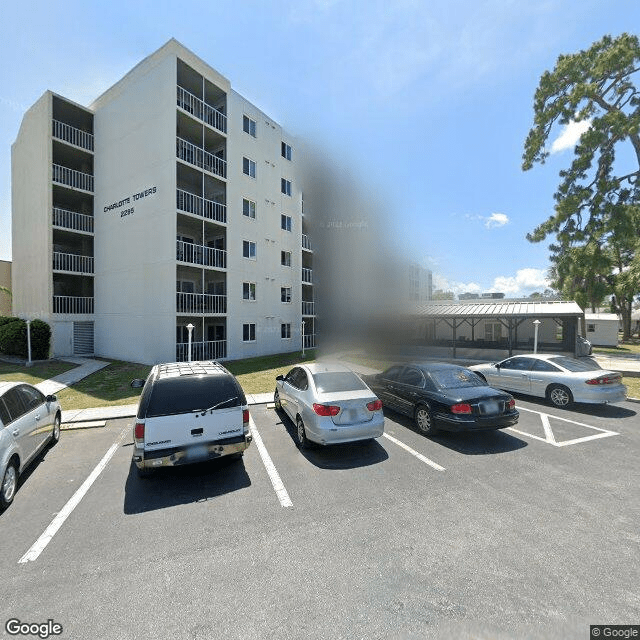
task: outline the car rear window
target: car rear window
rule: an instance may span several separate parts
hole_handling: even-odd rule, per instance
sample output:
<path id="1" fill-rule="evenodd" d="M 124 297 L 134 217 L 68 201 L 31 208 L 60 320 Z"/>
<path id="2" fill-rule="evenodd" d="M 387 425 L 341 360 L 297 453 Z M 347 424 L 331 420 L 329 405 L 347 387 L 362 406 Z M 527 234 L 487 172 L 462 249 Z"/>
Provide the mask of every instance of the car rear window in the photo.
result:
<path id="1" fill-rule="evenodd" d="M 477 375 L 472 371 L 461 368 L 459 369 L 444 369 L 430 372 L 430 375 L 438 387 L 442 389 L 448 389 L 470 387 L 486 386 L 486 383 Z"/>
<path id="2" fill-rule="evenodd" d="M 146 412 L 146 418 L 187 413 L 199 410 L 203 411 L 221 403 L 220 409 L 245 405 L 246 401 L 243 391 L 232 377 L 223 375 L 217 376 L 185 376 L 156 380 L 152 388 Z"/>
<path id="3" fill-rule="evenodd" d="M 600 369 L 599 365 L 592 361 L 582 361 L 564 356 L 549 358 L 549 361 L 558 365 L 572 372 L 586 372 Z"/>
<path id="4" fill-rule="evenodd" d="M 349 372 L 322 372 L 312 374 L 316 388 L 319 393 L 327 393 L 362 390 L 367 390 L 368 388 L 356 374 Z"/>

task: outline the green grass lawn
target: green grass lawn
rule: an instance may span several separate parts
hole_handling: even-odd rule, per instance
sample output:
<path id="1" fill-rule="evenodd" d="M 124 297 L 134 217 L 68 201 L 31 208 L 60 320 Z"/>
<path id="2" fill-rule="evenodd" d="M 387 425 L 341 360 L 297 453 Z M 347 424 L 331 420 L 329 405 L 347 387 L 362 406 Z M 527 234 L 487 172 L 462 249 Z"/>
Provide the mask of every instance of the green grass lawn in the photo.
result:
<path id="1" fill-rule="evenodd" d="M 76 367 L 74 364 L 55 360 L 52 360 L 47 362 L 34 364 L 34 366 L 29 367 L 19 364 L 0 362 L 0 381 L 16 381 L 25 382 L 34 385 L 58 375 Z"/>
<path id="2" fill-rule="evenodd" d="M 621 355 L 640 355 L 640 339 L 634 338 L 627 342 L 619 342 L 618 347 L 593 347 L 593 353 L 596 354 Z"/>
<path id="3" fill-rule="evenodd" d="M 636 377 L 623 377 L 623 382 L 627 387 L 628 391 L 627 392 L 628 397 L 638 399 L 640 399 L 640 378 Z"/>

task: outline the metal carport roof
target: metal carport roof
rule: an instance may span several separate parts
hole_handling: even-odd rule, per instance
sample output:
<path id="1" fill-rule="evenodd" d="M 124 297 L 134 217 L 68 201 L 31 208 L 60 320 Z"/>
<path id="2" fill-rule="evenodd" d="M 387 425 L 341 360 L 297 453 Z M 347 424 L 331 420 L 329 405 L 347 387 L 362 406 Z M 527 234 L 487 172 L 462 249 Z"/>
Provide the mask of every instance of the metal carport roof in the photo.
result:
<path id="1" fill-rule="evenodd" d="M 554 318 L 582 316 L 584 312 L 576 302 L 568 301 L 531 302 L 527 301 L 502 301 L 480 302 L 473 301 L 456 303 L 448 302 L 433 302 L 416 307 L 412 314 L 424 318 L 474 319 L 489 318 L 532 318 L 545 317 Z"/>

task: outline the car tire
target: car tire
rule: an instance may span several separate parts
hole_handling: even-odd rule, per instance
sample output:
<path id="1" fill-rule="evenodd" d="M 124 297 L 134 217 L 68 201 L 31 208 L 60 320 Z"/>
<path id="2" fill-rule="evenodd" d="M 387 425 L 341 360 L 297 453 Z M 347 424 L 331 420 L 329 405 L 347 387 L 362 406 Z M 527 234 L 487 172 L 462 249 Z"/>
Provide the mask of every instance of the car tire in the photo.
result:
<path id="1" fill-rule="evenodd" d="M 17 489 L 18 477 L 18 472 L 15 460 L 11 460 L 7 466 L 0 487 L 0 510 L 3 510 L 9 507 L 13 501 Z"/>
<path id="2" fill-rule="evenodd" d="M 565 408 L 569 406 L 573 403 L 573 397 L 571 391 L 566 387 L 562 385 L 551 385 L 547 391 L 547 399 L 555 406 L 559 408 Z"/>
<path id="3" fill-rule="evenodd" d="M 304 424 L 301 418 L 298 416 L 296 424 L 296 437 L 298 445 L 300 449 L 306 449 L 310 448 L 311 444 L 310 440 L 307 438 Z"/>
<path id="4" fill-rule="evenodd" d="M 53 427 L 52 434 L 49 444 L 50 446 L 54 446 L 59 442 L 61 429 L 61 418 L 60 414 L 56 414 L 54 421 Z"/>
<path id="5" fill-rule="evenodd" d="M 418 405 L 415 410 L 414 415 L 414 421 L 419 431 L 426 435 L 431 435 L 437 431 L 433 425 L 433 418 L 429 409 L 426 405 Z"/>
<path id="6" fill-rule="evenodd" d="M 282 410 L 282 405 L 280 399 L 278 390 L 276 389 L 274 393 L 274 402 L 275 408 L 278 412 Z"/>

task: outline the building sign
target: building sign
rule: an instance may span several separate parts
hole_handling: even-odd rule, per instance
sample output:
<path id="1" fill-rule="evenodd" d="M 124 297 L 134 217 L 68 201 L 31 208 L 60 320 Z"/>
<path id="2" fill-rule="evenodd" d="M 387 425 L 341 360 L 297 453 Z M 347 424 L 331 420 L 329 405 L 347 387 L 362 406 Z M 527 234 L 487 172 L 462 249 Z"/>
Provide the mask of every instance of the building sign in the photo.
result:
<path id="1" fill-rule="evenodd" d="M 114 212 L 120 214 L 120 217 L 124 217 L 133 214 L 135 211 L 135 204 L 141 200 L 152 196 L 156 194 L 157 190 L 157 186 L 152 186 L 148 188 L 132 194 L 128 196 L 104 206 L 103 211 L 105 213 Z"/>

